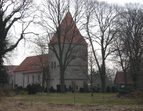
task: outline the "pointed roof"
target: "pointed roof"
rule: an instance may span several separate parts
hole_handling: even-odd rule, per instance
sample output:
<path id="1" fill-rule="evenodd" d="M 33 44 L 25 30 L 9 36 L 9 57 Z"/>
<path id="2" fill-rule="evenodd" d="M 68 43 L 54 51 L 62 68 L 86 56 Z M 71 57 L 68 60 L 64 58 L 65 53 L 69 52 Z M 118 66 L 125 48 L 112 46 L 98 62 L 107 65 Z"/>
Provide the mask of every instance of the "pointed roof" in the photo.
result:
<path id="1" fill-rule="evenodd" d="M 125 76 L 124 72 L 120 71 L 117 71 L 115 78 L 115 82 L 114 80 L 115 84 L 125 84 Z M 133 84 L 133 82 L 130 75 L 128 73 L 127 75 L 127 84 Z"/>
<path id="2" fill-rule="evenodd" d="M 46 53 L 45 55 L 31 56 L 26 58 L 14 71 L 15 72 L 29 73 L 38 72 L 42 71 L 42 65 L 47 66 L 48 64 L 48 56 Z"/>
<path id="3" fill-rule="evenodd" d="M 70 12 L 67 12 L 67 13 L 62 21 L 60 25 L 61 34 L 59 35 L 61 35 L 60 38 L 60 42 L 63 43 L 71 43 L 78 44 L 87 45 L 87 44 L 84 38 L 79 31 L 74 21 Z M 53 44 L 58 43 L 58 35 L 59 34 L 55 33 L 50 42 L 50 44 Z"/>

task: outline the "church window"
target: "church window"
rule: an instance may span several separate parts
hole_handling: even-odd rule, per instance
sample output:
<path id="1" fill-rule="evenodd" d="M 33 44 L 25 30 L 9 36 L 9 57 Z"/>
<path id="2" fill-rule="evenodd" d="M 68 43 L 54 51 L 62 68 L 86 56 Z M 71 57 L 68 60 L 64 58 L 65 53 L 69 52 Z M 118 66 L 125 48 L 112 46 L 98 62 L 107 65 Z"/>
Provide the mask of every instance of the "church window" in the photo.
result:
<path id="1" fill-rule="evenodd" d="M 54 62 L 54 70 L 56 67 L 56 62 Z"/>
<path id="2" fill-rule="evenodd" d="M 27 81 L 29 84 L 29 75 L 27 75 Z"/>
<path id="3" fill-rule="evenodd" d="M 51 62 L 51 69 L 55 69 L 56 67 L 56 62 Z"/>
<path id="4" fill-rule="evenodd" d="M 33 81 L 34 84 L 34 74 L 32 77 Z"/>
<path id="5" fill-rule="evenodd" d="M 51 62 L 51 69 L 53 69 L 53 62 Z"/>
<path id="6" fill-rule="evenodd" d="M 40 83 L 40 75 L 38 75 L 38 80 Z"/>

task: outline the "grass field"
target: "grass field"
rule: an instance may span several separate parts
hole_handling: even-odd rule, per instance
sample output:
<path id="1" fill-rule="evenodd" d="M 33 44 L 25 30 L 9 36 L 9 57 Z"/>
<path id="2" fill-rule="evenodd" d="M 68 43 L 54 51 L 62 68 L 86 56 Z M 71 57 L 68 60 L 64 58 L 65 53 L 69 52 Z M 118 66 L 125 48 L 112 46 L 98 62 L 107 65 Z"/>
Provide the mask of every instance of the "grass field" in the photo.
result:
<path id="1" fill-rule="evenodd" d="M 59 93 L 54 93 L 52 94 L 45 94 L 29 95 L 24 95 L 16 96 L 15 99 L 19 99 L 23 101 L 30 102 L 42 102 L 46 103 L 61 104 L 72 104 L 89 105 L 136 105 L 143 104 L 143 99 L 141 98 L 119 98 L 115 95 L 117 94 L 109 93 L 95 93 L 93 97 L 88 93 L 74 93 L 76 94 L 71 93 L 67 93 L 63 94 Z"/>
<path id="2" fill-rule="evenodd" d="M 11 97 L 6 97 L 3 99 L 1 99 L 0 106 L 0 111 L 98 111 L 96 110 L 103 111 L 143 111 L 143 98 L 119 98 L 115 95 L 117 94 L 109 93 L 95 93 L 93 97 L 91 97 L 89 93 L 74 93 L 76 94 L 71 93 L 67 93 L 63 94 L 59 93 L 53 93 L 51 94 L 46 94 L 28 95 L 19 95 Z"/>

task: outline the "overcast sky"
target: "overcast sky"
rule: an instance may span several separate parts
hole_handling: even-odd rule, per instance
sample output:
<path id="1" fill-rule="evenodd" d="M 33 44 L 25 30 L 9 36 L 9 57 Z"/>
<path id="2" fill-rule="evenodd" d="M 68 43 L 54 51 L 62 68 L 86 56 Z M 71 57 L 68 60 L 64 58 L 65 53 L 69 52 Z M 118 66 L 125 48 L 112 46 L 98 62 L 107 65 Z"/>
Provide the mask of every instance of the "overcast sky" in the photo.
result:
<path id="1" fill-rule="evenodd" d="M 14 54 L 14 56 L 9 59 L 11 61 L 7 62 L 4 62 L 7 64 L 11 64 L 18 65 L 28 56 L 34 55 L 33 51 L 34 52 L 35 51 L 28 50 L 31 49 L 30 46 L 30 44 L 28 48 L 21 48 L 25 46 L 23 45 L 24 43 L 25 42 L 21 42 L 16 50 Z M 127 3 L 138 3 L 143 4 L 143 0 L 98 0 L 101 1 L 105 1 L 109 3 L 115 3 L 116 4 L 123 5 Z M 35 2 L 40 3 L 41 0 L 35 0 Z M 32 49 L 34 49 L 33 47 Z"/>
<path id="2" fill-rule="evenodd" d="M 123 5 L 127 3 L 139 3 L 143 4 L 143 0 L 98 0 L 101 1 L 105 1 L 109 3 L 114 3 L 118 4 Z"/>

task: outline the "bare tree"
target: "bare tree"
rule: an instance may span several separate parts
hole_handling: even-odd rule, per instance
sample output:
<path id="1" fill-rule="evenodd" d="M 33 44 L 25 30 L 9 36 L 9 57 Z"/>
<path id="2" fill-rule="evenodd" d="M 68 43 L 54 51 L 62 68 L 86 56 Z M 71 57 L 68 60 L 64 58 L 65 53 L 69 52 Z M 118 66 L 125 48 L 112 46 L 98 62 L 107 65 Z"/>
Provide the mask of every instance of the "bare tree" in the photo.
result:
<path id="1" fill-rule="evenodd" d="M 89 78 L 90 84 L 91 96 L 93 96 L 94 88 L 94 84 L 93 86 L 94 81 L 94 77 L 93 79 L 95 71 L 94 70 L 94 58 L 92 54 L 92 52 L 89 56 L 89 66 L 90 70 L 89 68 L 90 72 L 90 77 Z"/>
<path id="2" fill-rule="evenodd" d="M 116 30 L 114 30 L 115 25 L 116 13 L 113 5 L 110 5 L 104 2 L 100 2 L 89 0 L 86 4 L 86 14 L 85 12 L 86 18 L 85 16 L 86 20 L 85 27 L 92 49 L 95 60 L 100 74 L 102 85 L 102 91 L 105 91 L 106 85 L 105 81 L 106 75 L 106 63 L 107 57 L 114 51 L 111 49 L 111 45 L 114 39 L 116 32 Z M 97 56 L 97 51 L 100 56 L 101 54 L 101 61 L 99 60 Z M 97 45 L 94 45 L 95 44 Z"/>
<path id="3" fill-rule="evenodd" d="M 118 30 L 118 34 L 120 37 L 120 41 L 123 45 L 121 46 L 122 52 L 128 59 L 130 69 L 129 67 L 129 72 L 132 76 L 134 83 L 135 88 L 141 88 L 142 86 L 141 78 L 142 78 L 141 70 L 143 51 L 143 10 L 141 6 L 136 4 L 128 4 L 124 9 L 120 15 L 117 24 Z"/>
<path id="4" fill-rule="evenodd" d="M 7 53 L 11 51 L 16 48 L 20 41 L 24 38 L 25 32 L 27 28 L 30 24 L 30 22 L 26 23 L 27 24 L 22 23 L 22 27 L 20 36 L 18 38 L 15 43 L 12 44 L 10 40 L 11 39 L 15 37 L 15 35 L 12 35 L 11 31 L 15 23 L 21 20 L 27 16 L 27 12 L 31 6 L 32 0 L 19 0 L 21 1 L 15 0 L 0 0 L 0 74 L 3 73 L 3 59 Z M 17 31 L 16 29 L 15 31 Z"/>
<path id="5" fill-rule="evenodd" d="M 42 86 L 45 90 L 46 88 L 48 93 L 49 90 L 50 82 L 50 76 L 49 72 L 48 61 L 47 62 L 48 58 L 48 53 L 47 55 L 48 49 L 47 42 L 45 40 L 45 36 L 40 36 L 38 35 L 33 41 L 32 39 L 32 43 L 36 44 L 36 46 L 35 51 L 39 58 L 40 63 L 39 63 L 42 73 Z"/>
<path id="6" fill-rule="evenodd" d="M 75 13 L 73 14 L 73 18 L 69 11 L 70 7 L 69 6 L 71 5 L 69 1 L 63 0 L 54 0 L 52 1 L 48 0 L 50 1 L 45 1 L 43 7 L 44 5 L 44 10 L 41 10 L 42 14 L 42 23 L 39 24 L 46 30 L 46 32 L 50 38 L 49 49 L 49 51 L 52 51 L 56 57 L 58 61 L 59 65 L 60 73 L 60 80 L 61 90 L 63 93 L 65 89 L 64 87 L 65 83 L 64 78 L 67 67 L 75 57 L 76 56 L 72 56 L 72 53 L 75 53 L 75 47 L 77 46 L 72 44 L 77 42 L 82 44 L 83 40 L 80 33 L 77 28 L 76 24 L 80 19 L 82 15 L 81 13 L 83 4 L 81 0 L 75 0 L 77 1 L 72 3 L 74 7 Z M 79 40 L 75 37 L 80 36 Z M 63 20 L 64 16 L 66 19 Z"/>
<path id="7" fill-rule="evenodd" d="M 129 65 L 129 57 L 123 52 L 125 51 L 123 47 L 124 47 L 123 42 L 122 42 L 118 39 L 117 38 L 114 42 L 113 47 L 115 51 L 114 53 L 115 55 L 113 57 L 113 62 L 114 60 L 116 64 L 117 63 L 121 68 L 124 74 L 125 82 L 124 80 L 125 84 L 125 88 L 127 86 L 128 80 L 127 73 L 128 75 Z"/>

